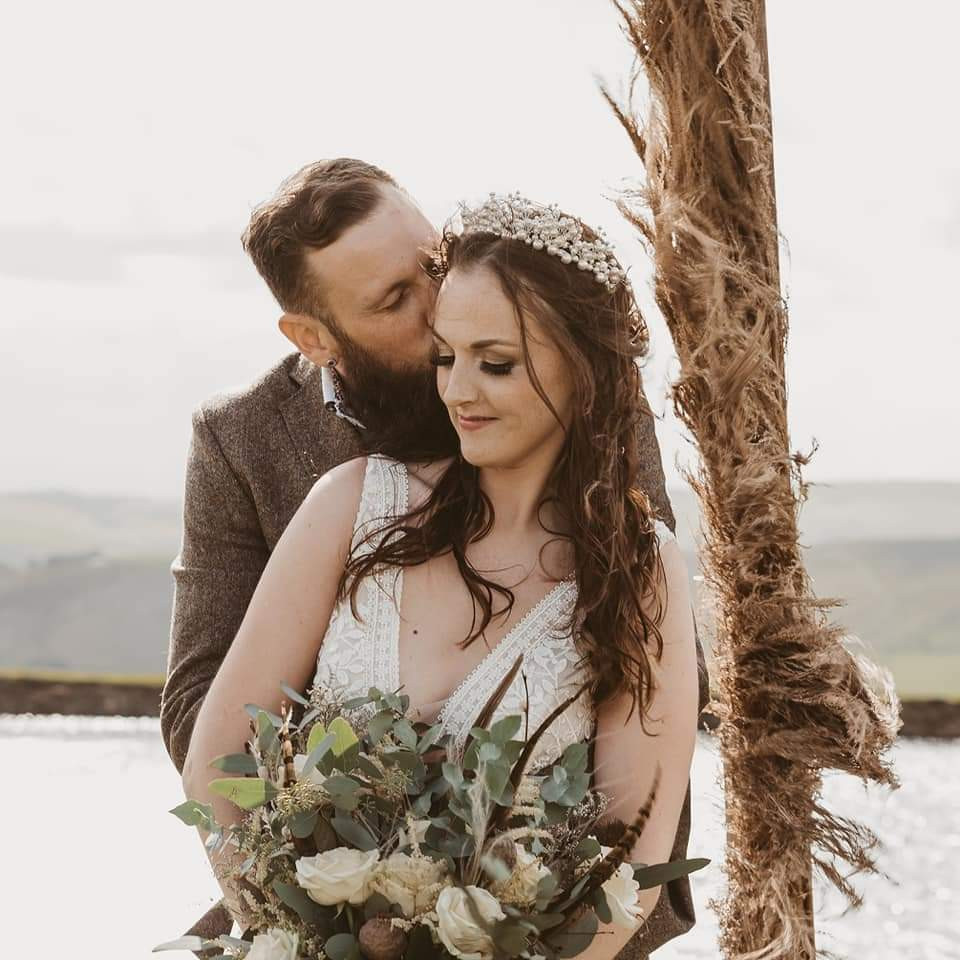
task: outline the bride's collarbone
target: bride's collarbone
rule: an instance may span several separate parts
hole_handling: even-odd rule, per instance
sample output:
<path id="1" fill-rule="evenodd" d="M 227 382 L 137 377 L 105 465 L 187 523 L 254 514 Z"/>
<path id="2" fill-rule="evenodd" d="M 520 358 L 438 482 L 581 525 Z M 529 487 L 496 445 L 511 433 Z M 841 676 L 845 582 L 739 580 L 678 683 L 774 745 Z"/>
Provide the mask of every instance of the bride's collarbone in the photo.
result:
<path id="1" fill-rule="evenodd" d="M 465 646 L 464 642 L 479 627 L 481 614 L 451 558 L 450 565 L 428 571 L 429 563 L 405 571 L 401 608 L 399 646 L 400 679 L 414 705 L 443 700 L 468 679 L 525 618 L 535 610 L 557 587 L 558 578 L 550 578 L 539 568 L 520 580 L 499 580 L 514 593 L 514 604 L 507 613 L 506 598 L 495 593 L 493 599 L 494 616 L 481 635 Z"/>

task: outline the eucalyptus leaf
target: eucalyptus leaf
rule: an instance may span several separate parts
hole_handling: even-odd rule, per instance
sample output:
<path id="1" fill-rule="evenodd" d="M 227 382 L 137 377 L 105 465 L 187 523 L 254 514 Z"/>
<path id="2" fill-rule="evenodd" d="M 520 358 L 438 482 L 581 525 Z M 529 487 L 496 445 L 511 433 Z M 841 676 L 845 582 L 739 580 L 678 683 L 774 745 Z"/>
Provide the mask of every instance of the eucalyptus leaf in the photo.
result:
<path id="1" fill-rule="evenodd" d="M 349 777 L 341 775 L 335 775 L 326 778 L 323 785 L 324 790 L 328 793 L 338 809 L 349 811 L 356 809 L 359 802 L 359 792 L 362 786 L 356 781 Z"/>
<path id="2" fill-rule="evenodd" d="M 537 909 L 540 910 L 547 908 L 546 907 L 556 894 L 559 888 L 559 879 L 552 873 L 548 873 L 539 880 L 536 893 Z"/>
<path id="3" fill-rule="evenodd" d="M 329 916 L 320 905 L 315 903 L 301 887 L 275 880 L 272 885 L 273 890 L 282 902 L 295 911 L 304 923 L 311 924 L 321 924 L 328 920 Z"/>
<path id="4" fill-rule="evenodd" d="M 312 707 L 306 711 L 300 721 L 300 729 L 303 730 L 315 720 L 320 715 L 320 711 L 317 707 Z"/>
<path id="5" fill-rule="evenodd" d="M 580 841 L 575 851 L 576 856 L 581 860 L 591 860 L 600 855 L 602 851 L 601 845 L 595 837 L 589 836 Z"/>
<path id="6" fill-rule="evenodd" d="M 162 943 L 152 948 L 152 952 L 157 952 L 179 950 L 201 951 L 209 941 L 205 941 L 204 938 L 197 936 L 185 936 L 174 940 Z"/>
<path id="7" fill-rule="evenodd" d="M 288 823 L 292 835 L 298 839 L 302 839 L 312 835 L 318 819 L 318 813 L 315 809 L 314 810 L 299 811 L 291 816 Z"/>
<path id="8" fill-rule="evenodd" d="M 342 704 L 342 708 L 346 710 L 355 710 L 370 703 L 370 696 L 359 696 L 345 700 Z"/>
<path id="9" fill-rule="evenodd" d="M 502 806 L 508 806 L 512 801 L 513 790 L 510 784 L 510 768 L 504 763 L 490 763 L 484 769 L 484 780 L 491 796 L 496 803 Z"/>
<path id="10" fill-rule="evenodd" d="M 375 745 L 381 740 L 387 730 L 391 729 L 393 724 L 394 718 L 393 712 L 389 710 L 382 710 L 372 717 L 367 726 L 367 735 L 371 743 Z"/>
<path id="11" fill-rule="evenodd" d="M 528 936 L 528 932 L 524 925 L 513 919 L 505 919 L 495 923 L 493 927 L 492 938 L 497 947 L 509 956 L 517 957 L 526 950 Z"/>
<path id="12" fill-rule="evenodd" d="M 568 960 L 584 951 L 591 943 L 598 929 L 598 917 L 591 911 L 587 911 L 569 926 L 555 932 L 553 936 L 548 936 L 547 940 L 560 960 Z"/>
<path id="13" fill-rule="evenodd" d="M 649 889 L 682 877 L 686 876 L 707 866 L 712 861 L 704 858 L 679 860 L 648 866 L 641 866 L 634 869 L 634 878 L 640 885 L 640 889 Z"/>
<path id="14" fill-rule="evenodd" d="M 195 800 L 188 800 L 169 811 L 188 826 L 203 826 L 208 830 L 214 823 L 212 806 L 208 804 L 203 804 Z"/>
<path id="15" fill-rule="evenodd" d="M 393 911 L 393 903 L 382 894 L 378 892 L 374 892 L 365 900 L 362 906 L 363 914 L 365 920 L 380 916 L 390 915 Z"/>
<path id="16" fill-rule="evenodd" d="M 591 897 L 591 904 L 596 914 L 599 921 L 603 923 L 612 923 L 612 913 L 605 893 L 601 887 L 600 889 L 595 890 Z"/>
<path id="17" fill-rule="evenodd" d="M 501 744 L 505 743 L 513 738 L 519 731 L 522 725 L 522 717 L 516 714 L 511 714 L 494 723 L 489 729 L 490 739 Z"/>
<path id="18" fill-rule="evenodd" d="M 370 834 L 368 830 L 359 823 L 347 817 L 336 816 L 329 822 L 338 836 L 353 847 L 362 851 L 369 851 L 377 848 L 378 844 L 375 838 Z"/>
<path id="19" fill-rule="evenodd" d="M 500 759 L 501 755 L 501 748 L 496 742 L 490 741 L 479 745 L 478 760 L 481 765 Z"/>
<path id="20" fill-rule="evenodd" d="M 305 706 L 309 706 L 309 701 L 302 694 L 287 683 L 281 683 L 280 688 L 285 695 L 298 704 Z"/>
<path id="21" fill-rule="evenodd" d="M 319 745 L 323 741 L 327 738 L 328 732 L 323 723 L 317 722 L 312 727 L 309 734 L 306 746 L 306 750 L 308 754 L 314 751 Z"/>
<path id="22" fill-rule="evenodd" d="M 422 754 L 432 747 L 443 735 L 443 724 L 435 724 L 423 733 L 417 745 L 417 751 Z"/>
<path id="23" fill-rule="evenodd" d="M 549 804 L 560 804 L 566 791 L 566 783 L 558 783 L 555 779 L 551 778 L 546 780 L 541 784 L 540 791 L 541 796 L 544 801 Z"/>
<path id="24" fill-rule="evenodd" d="M 400 718 L 393 723 L 393 732 L 398 741 L 411 750 L 417 750 L 418 738 L 416 732 L 408 720 L 404 718 Z"/>
<path id="25" fill-rule="evenodd" d="M 548 930 L 564 922 L 566 918 L 563 913 L 545 913 L 541 912 L 536 914 L 531 915 L 529 919 L 541 932 Z"/>
<path id="26" fill-rule="evenodd" d="M 280 791 L 270 782 L 264 780 L 252 778 L 219 778 L 211 781 L 209 785 L 210 791 L 224 797 L 242 809 L 251 810 L 263 805 L 279 795 Z"/>
<path id="27" fill-rule="evenodd" d="M 561 761 L 562 766 L 571 774 L 578 773 L 584 773 L 587 768 L 589 749 L 587 744 L 582 742 L 579 742 L 568 745 L 565 749 L 562 756 Z"/>
<path id="28" fill-rule="evenodd" d="M 209 766 L 227 773 L 256 775 L 258 771 L 256 759 L 251 755 L 244 753 L 238 753 L 224 755 L 216 758 L 210 762 Z"/>
<path id="29" fill-rule="evenodd" d="M 409 772 L 415 772 L 418 768 L 422 769 L 423 765 L 419 756 L 414 752 L 405 748 L 385 750 L 383 754 L 384 761 L 400 767 L 402 769 Z"/>
<path id="30" fill-rule="evenodd" d="M 358 942 L 355 936 L 349 933 L 339 933 L 331 937 L 325 942 L 324 951 L 329 960 L 360 960 L 361 955 Z"/>
<path id="31" fill-rule="evenodd" d="M 453 786 L 458 788 L 462 786 L 464 782 L 463 772 L 458 765 L 452 762 L 447 761 L 442 764 L 441 769 L 444 779 Z"/>
<path id="32" fill-rule="evenodd" d="M 261 710 L 258 715 L 256 723 L 257 731 L 257 744 L 262 755 L 268 756 L 279 751 L 279 739 L 277 733 L 277 728 L 274 723 L 273 715 L 265 711 Z"/>
<path id="33" fill-rule="evenodd" d="M 335 738 L 332 734 L 327 734 L 318 739 L 311 747 L 311 741 L 315 741 L 313 734 L 319 726 L 314 727 L 308 740 L 308 754 L 300 774 L 300 779 L 306 779 L 332 748 Z"/>
<path id="34" fill-rule="evenodd" d="M 371 760 L 366 755 L 360 754 L 357 759 L 356 765 L 361 772 L 371 780 L 379 781 L 383 779 L 383 771 Z"/>

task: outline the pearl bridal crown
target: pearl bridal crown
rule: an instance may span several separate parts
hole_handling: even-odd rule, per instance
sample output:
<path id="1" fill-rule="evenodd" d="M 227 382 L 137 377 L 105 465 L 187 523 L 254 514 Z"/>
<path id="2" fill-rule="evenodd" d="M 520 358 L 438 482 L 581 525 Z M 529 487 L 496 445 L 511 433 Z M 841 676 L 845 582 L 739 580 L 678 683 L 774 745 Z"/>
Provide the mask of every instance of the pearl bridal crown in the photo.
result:
<path id="1" fill-rule="evenodd" d="M 612 291 L 625 279 L 625 275 L 602 228 L 597 230 L 597 240 L 584 239 L 583 225 L 580 221 L 562 213 L 556 204 L 545 206 L 534 202 L 516 193 L 510 194 L 490 194 L 487 200 L 479 206 L 472 208 L 461 204 L 460 215 L 463 228 L 461 235 L 476 233 L 490 233 L 501 237 L 523 241 L 537 250 L 543 250 L 567 264 L 575 264 L 579 269 L 592 272 L 596 280 Z"/>

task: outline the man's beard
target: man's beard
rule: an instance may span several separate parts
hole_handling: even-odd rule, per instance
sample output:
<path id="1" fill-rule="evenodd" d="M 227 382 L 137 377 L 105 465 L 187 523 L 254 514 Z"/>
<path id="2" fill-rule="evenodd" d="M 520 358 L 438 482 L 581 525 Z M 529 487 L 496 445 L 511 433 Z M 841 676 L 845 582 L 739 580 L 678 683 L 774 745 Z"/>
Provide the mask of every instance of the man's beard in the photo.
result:
<path id="1" fill-rule="evenodd" d="M 435 369 L 429 365 L 396 370 L 386 365 L 369 351 L 341 333 L 339 337 L 344 367 L 348 371 L 349 383 L 345 384 L 345 403 L 351 414 L 363 424 L 362 441 L 365 452 L 383 454 L 395 459 L 413 462 L 433 460 L 456 454 L 459 450 L 459 440 L 448 413 L 438 394 Z"/>

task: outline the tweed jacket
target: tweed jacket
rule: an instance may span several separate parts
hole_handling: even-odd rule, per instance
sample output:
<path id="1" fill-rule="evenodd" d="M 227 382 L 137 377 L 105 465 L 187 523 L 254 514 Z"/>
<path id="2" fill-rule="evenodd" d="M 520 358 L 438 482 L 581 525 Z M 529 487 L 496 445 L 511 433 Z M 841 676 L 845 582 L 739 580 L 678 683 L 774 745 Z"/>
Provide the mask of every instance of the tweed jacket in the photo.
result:
<path id="1" fill-rule="evenodd" d="M 182 771 L 193 726 L 204 696 L 239 627 L 272 549 L 315 481 L 327 470 L 363 452 L 361 435 L 353 426 L 323 406 L 320 370 L 296 352 L 283 359 L 248 388 L 210 398 L 193 414 L 193 431 L 187 461 L 181 551 L 172 564 L 175 587 L 167 673 L 161 699 L 160 723 L 165 745 L 177 769 Z M 666 941 L 688 930 L 696 922 L 688 880 L 670 881 L 662 891 L 656 908 L 620 955 L 625 960 L 640 960 Z M 673 530 L 675 522 L 665 489 L 664 477 L 652 416 L 641 426 L 642 483 L 656 510 Z M 685 857 L 690 823 L 690 792 L 688 787 L 671 858 Z M 229 930 L 229 916 L 221 910 L 218 917 L 213 910 L 195 930 L 209 937 Z M 700 678 L 700 710 L 707 702 L 707 686 L 702 647 L 696 641 Z"/>

